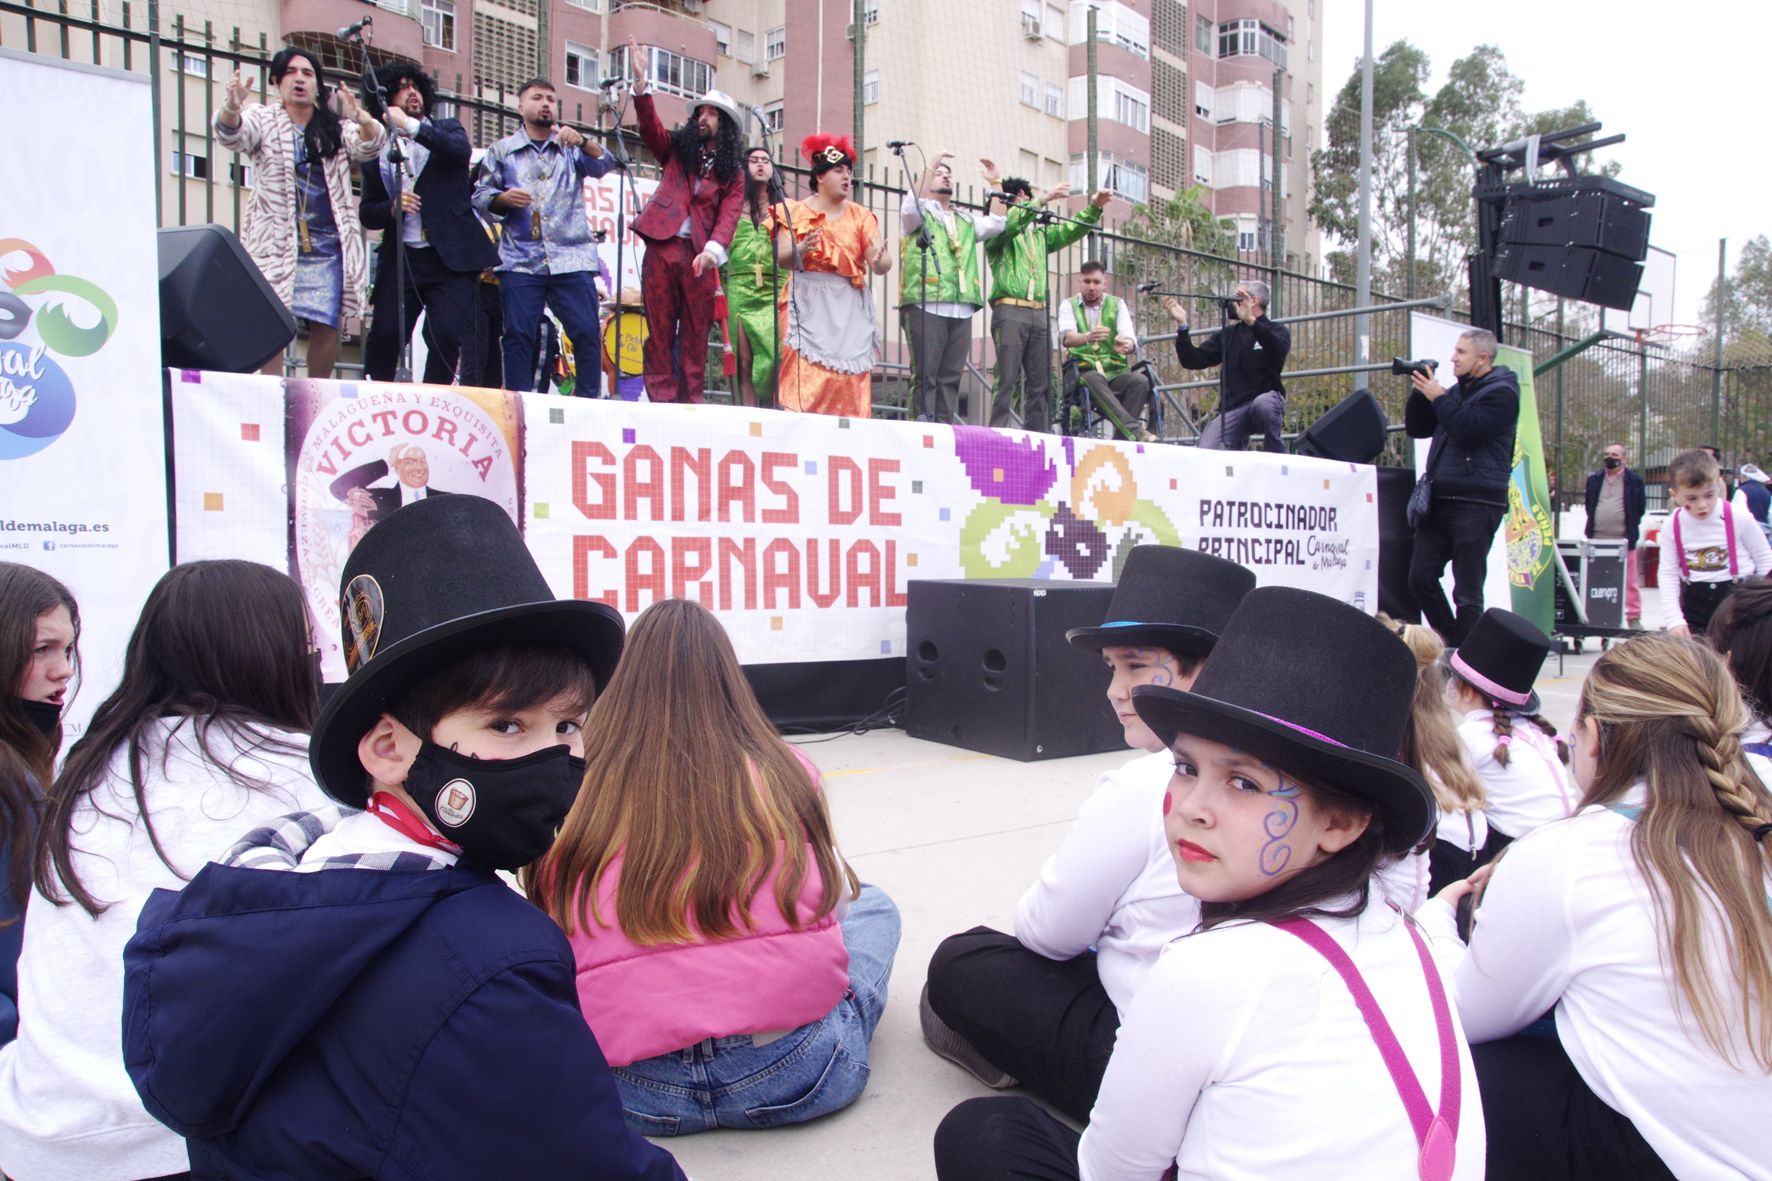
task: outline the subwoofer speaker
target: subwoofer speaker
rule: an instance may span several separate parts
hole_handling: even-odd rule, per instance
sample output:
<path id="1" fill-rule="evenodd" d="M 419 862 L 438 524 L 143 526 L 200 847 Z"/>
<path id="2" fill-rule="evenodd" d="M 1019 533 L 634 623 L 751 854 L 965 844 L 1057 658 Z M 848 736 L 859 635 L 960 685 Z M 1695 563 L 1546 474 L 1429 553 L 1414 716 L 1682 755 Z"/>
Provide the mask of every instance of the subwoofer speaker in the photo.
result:
<path id="1" fill-rule="evenodd" d="M 1125 749 L 1123 729 L 1105 697 L 1109 677 L 1098 652 L 1070 647 L 1063 637 L 1070 628 L 1099 625 L 1106 614 L 1114 587 L 1108 583 L 1030 580 L 912 581 L 907 585 L 907 730 L 908 735 L 1023 761 L 1030 761 Z"/>
<path id="2" fill-rule="evenodd" d="M 233 232 L 220 225 L 207 224 L 158 230 L 158 249 L 163 361 L 165 367 L 241 373 L 252 372 L 283 350 L 296 333 L 294 318 L 254 264 Z"/>
<path id="3" fill-rule="evenodd" d="M 1381 407 L 1368 389 L 1360 388 L 1318 418 L 1296 441 L 1293 448 L 1294 453 L 1352 463 L 1370 464 L 1382 453 L 1386 440 L 1386 420 Z"/>
<path id="4" fill-rule="evenodd" d="M 1413 532 L 1407 521 L 1407 506 L 1416 484 L 1416 476 L 1413 470 L 1406 468 L 1380 467 L 1376 470 L 1379 544 L 1379 610 L 1393 618 L 1413 623 L 1420 621 L 1420 612 L 1409 583 L 1409 571 L 1413 550 Z"/>

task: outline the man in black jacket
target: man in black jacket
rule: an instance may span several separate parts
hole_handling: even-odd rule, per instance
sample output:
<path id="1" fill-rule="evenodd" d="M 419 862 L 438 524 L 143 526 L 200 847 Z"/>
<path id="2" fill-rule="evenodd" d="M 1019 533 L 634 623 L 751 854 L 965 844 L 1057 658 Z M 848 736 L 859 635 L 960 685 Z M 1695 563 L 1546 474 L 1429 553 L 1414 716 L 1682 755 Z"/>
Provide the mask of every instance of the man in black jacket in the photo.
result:
<path id="1" fill-rule="evenodd" d="M 1202 369 L 1221 365 L 1219 413 L 1200 436 L 1198 446 L 1203 449 L 1246 450 L 1250 435 L 1260 428 L 1265 451 L 1277 453 L 1286 450 L 1281 439 L 1285 393 L 1280 377 L 1290 346 L 1289 329 L 1267 318 L 1266 311 L 1271 294 L 1268 285 L 1258 280 L 1240 284 L 1235 291 L 1235 320 L 1197 347 L 1190 341 L 1186 310 L 1175 298 L 1165 297 L 1163 306 L 1177 323 L 1176 348 L 1180 363 L 1187 369 Z"/>
<path id="2" fill-rule="evenodd" d="M 1588 539 L 1627 540 L 1625 568 L 1625 614 L 1628 626 L 1640 627 L 1641 607 L 1637 556 L 1640 522 L 1646 511 L 1646 488 L 1642 476 L 1626 466 L 1627 454 L 1624 444 L 1614 442 L 1605 447 L 1602 470 L 1590 473 L 1586 481 L 1585 500 L 1587 517 L 1585 534 Z"/>
<path id="3" fill-rule="evenodd" d="M 396 268 L 392 192 L 396 167 L 387 154 L 363 164 L 360 216 L 365 229 L 383 229 L 372 301 L 373 318 L 365 349 L 365 376 L 384 381 L 393 379 L 401 350 L 422 309 L 427 316 L 425 382 L 449 384 L 459 375 L 461 385 L 481 385 L 480 359 L 483 349 L 472 342 L 480 272 L 499 263 L 498 253 L 470 206 L 470 141 L 459 120 L 429 118 L 435 92 L 430 78 L 410 63 L 392 62 L 379 67 L 376 74 L 389 99 L 386 121 L 399 139 L 405 260 L 404 326 L 395 314 Z"/>
<path id="4" fill-rule="evenodd" d="M 1453 353 L 1453 370 L 1458 380 L 1448 389 L 1419 370 L 1411 375 L 1413 390 L 1405 406 L 1405 427 L 1410 438 L 1433 438 L 1421 479 L 1431 481 L 1431 505 L 1417 524 L 1408 582 L 1426 620 L 1450 646 L 1457 647 L 1483 612 L 1483 585 L 1493 536 L 1506 512 L 1519 405 L 1519 382 L 1510 368 L 1494 366 L 1498 343 L 1493 333 L 1473 328 L 1460 336 Z M 1439 583 L 1448 560 L 1453 566 L 1455 615 Z"/>

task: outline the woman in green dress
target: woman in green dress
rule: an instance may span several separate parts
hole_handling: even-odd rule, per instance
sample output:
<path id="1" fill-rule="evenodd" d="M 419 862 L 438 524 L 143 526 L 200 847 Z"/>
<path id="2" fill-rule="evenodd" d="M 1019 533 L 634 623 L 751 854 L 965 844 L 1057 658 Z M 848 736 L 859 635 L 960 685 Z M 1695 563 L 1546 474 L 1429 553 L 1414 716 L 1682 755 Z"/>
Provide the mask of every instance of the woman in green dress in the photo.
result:
<path id="1" fill-rule="evenodd" d="M 774 222 L 780 207 L 768 204 L 775 170 L 767 147 L 754 147 L 746 154 L 747 203 L 735 230 L 723 276 L 733 343 L 737 351 L 739 398 L 745 406 L 774 406 L 778 359 L 780 295 L 788 276 L 776 266 L 772 244 Z"/>

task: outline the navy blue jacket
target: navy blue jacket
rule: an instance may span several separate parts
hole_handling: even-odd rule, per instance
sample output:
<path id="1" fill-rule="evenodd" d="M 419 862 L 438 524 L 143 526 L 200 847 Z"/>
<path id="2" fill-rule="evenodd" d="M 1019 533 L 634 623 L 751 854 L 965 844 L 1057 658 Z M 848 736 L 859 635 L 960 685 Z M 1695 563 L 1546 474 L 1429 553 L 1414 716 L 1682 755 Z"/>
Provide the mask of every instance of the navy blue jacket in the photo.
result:
<path id="1" fill-rule="evenodd" d="M 155 891 L 125 952 L 124 1058 L 148 1111 L 187 1138 L 194 1178 L 281 1179 L 553 1178 L 672 1181 L 683 1177 L 672 1156 L 627 1129 L 613 1077 L 578 1007 L 571 948 L 555 924 L 491 874 L 469 867 L 408 872 L 339 868 L 303 873 L 209 864 L 181 892 Z"/>
<path id="2" fill-rule="evenodd" d="M 1626 467 L 1622 477 L 1625 481 L 1623 490 L 1625 533 L 1628 549 L 1638 546 L 1640 522 L 1646 511 L 1646 486 L 1641 475 Z M 1585 534 L 1590 539 L 1594 538 L 1595 514 L 1606 475 L 1603 469 L 1589 474 L 1586 481 L 1585 496 L 1587 519 Z"/>
<path id="3" fill-rule="evenodd" d="M 425 119 L 416 133 L 417 142 L 429 149 L 430 156 L 411 189 L 420 199 L 420 217 L 427 241 L 449 271 L 478 273 L 499 263 L 498 251 L 471 207 L 470 140 L 460 122 L 454 119 Z M 380 155 L 361 164 L 362 182 L 359 216 L 364 229 L 384 229 L 379 250 L 382 267 L 392 267 L 392 201 L 382 173 L 383 160 Z"/>
<path id="4" fill-rule="evenodd" d="M 1435 497 L 1476 500 L 1506 506 L 1518 419 L 1520 394 L 1516 375 L 1506 366 L 1495 366 L 1480 378 L 1455 382 L 1441 397 L 1432 400 L 1413 390 L 1405 404 L 1405 429 L 1410 438 L 1433 438 L 1423 472 L 1432 479 Z"/>
<path id="5" fill-rule="evenodd" d="M 1772 491 L 1768 490 L 1767 486 L 1755 480 L 1743 478 L 1739 487 L 1747 500 L 1750 515 L 1762 525 L 1767 524 L 1772 511 Z"/>

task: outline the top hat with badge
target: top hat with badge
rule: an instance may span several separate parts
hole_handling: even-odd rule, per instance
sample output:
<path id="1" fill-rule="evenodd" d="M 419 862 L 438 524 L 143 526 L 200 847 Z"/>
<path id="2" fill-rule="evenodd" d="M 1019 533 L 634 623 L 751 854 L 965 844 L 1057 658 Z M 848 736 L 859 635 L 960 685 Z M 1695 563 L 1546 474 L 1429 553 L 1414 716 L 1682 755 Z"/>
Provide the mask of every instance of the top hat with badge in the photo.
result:
<path id="1" fill-rule="evenodd" d="M 1244 567 L 1224 559 L 1180 547 L 1147 545 L 1132 549 L 1115 587 L 1103 625 L 1071 629 L 1065 637 L 1072 646 L 1096 650 L 1112 647 L 1159 647 L 1180 654 L 1202 656 L 1210 652 L 1240 601 L 1255 587 L 1256 576 Z"/>
<path id="2" fill-rule="evenodd" d="M 1484 695 L 1505 706 L 1531 715 L 1540 712 L 1540 699 L 1533 686 L 1554 643 L 1548 635 L 1524 617 L 1502 608 L 1486 608 L 1461 645 L 1446 657 L 1452 670 Z"/>
<path id="3" fill-rule="evenodd" d="M 1309 785 L 1324 785 L 1362 800 L 1382 819 L 1384 845 L 1395 854 L 1417 846 L 1437 824 L 1439 806 L 1423 777 L 1399 759 L 1408 725 L 1417 676 L 1414 655 L 1396 634 L 1364 612 L 1328 596 L 1288 587 L 1260 587 L 1248 592 L 1234 612 L 1190 691 L 1141 684 L 1131 691 L 1138 717 L 1168 746 L 1181 734 L 1197 735 L 1252 755 Z"/>
<path id="4" fill-rule="evenodd" d="M 368 531 L 350 554 L 341 576 L 340 605 L 348 677 L 325 704 L 311 734 L 310 761 L 318 783 L 333 798 L 352 807 L 363 807 L 367 796 L 366 776 L 357 754 L 361 737 L 413 684 L 477 651 L 511 644 L 567 647 L 585 656 L 599 687 L 607 685 L 621 654 L 625 628 L 620 613 L 605 605 L 577 599 L 556 599 L 513 522 L 496 503 L 474 495 L 424 498 L 394 512 Z"/>

